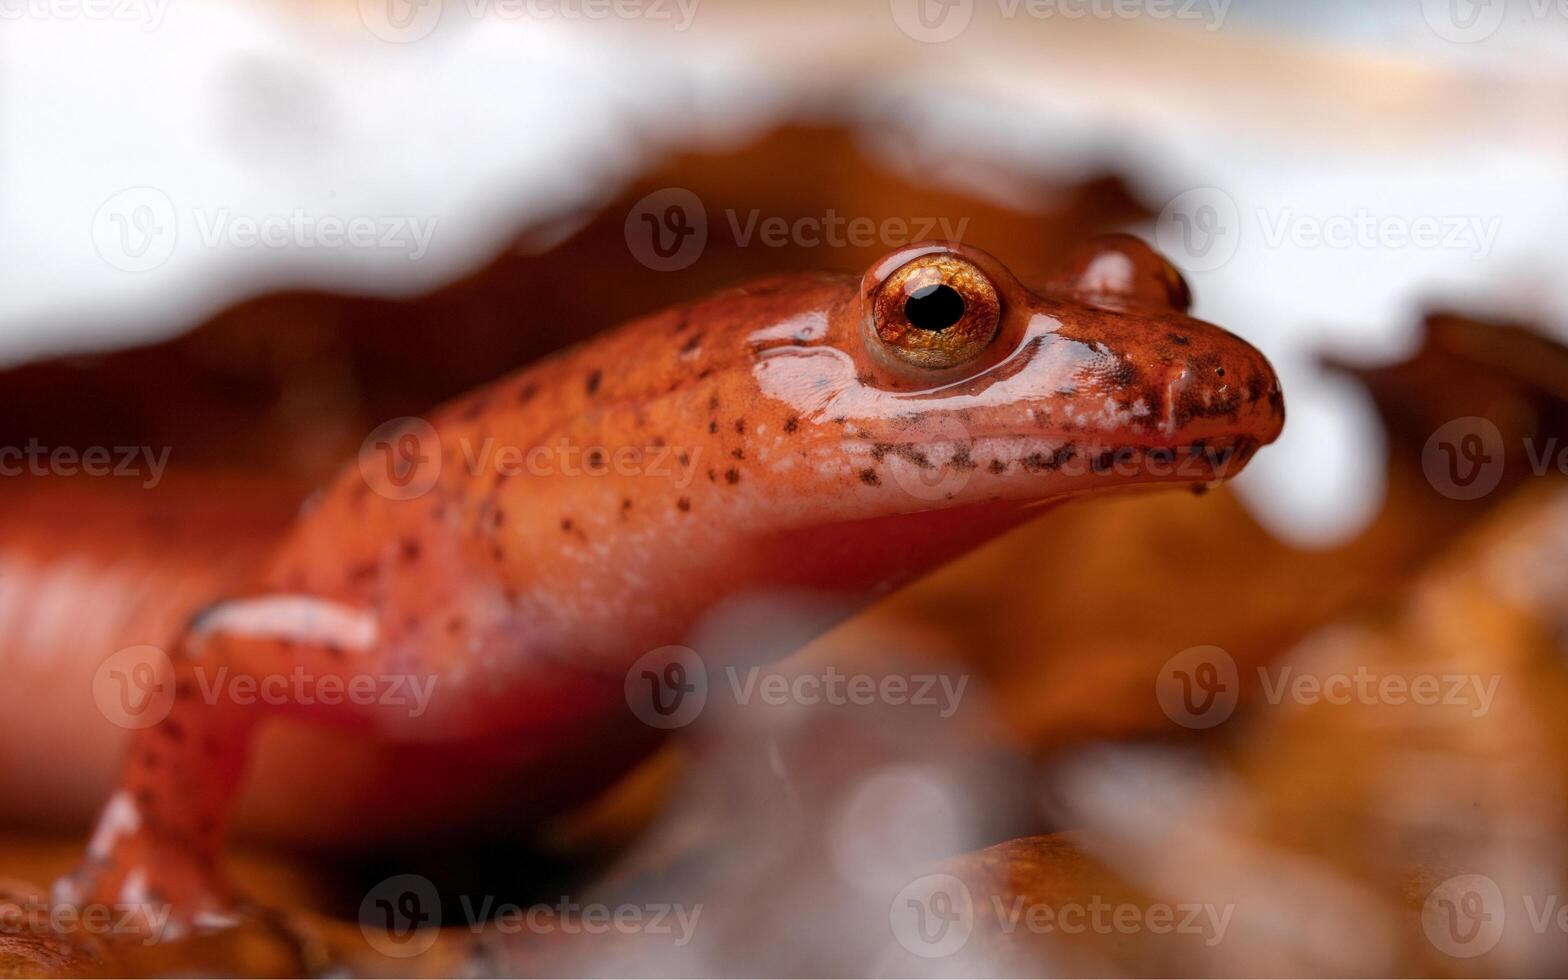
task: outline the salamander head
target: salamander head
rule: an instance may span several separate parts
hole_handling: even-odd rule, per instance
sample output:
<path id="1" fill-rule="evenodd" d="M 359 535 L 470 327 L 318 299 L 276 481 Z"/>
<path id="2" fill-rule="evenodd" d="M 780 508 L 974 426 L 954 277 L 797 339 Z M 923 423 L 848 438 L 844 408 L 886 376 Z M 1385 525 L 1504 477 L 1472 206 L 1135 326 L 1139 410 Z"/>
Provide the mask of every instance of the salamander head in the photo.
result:
<path id="1" fill-rule="evenodd" d="M 1169 263 L 1131 236 L 1108 236 L 1090 241 L 1040 293 L 1025 288 L 998 260 L 975 248 L 951 243 L 921 243 L 891 253 L 866 271 L 853 295 L 842 295 L 802 329 L 800 319 L 753 334 L 755 377 L 764 394 L 791 404 L 790 446 L 812 462 L 818 488 L 844 495 L 844 516 L 901 513 L 992 501 L 1033 502 L 1127 486 L 1164 483 L 1210 484 L 1237 474 L 1257 448 L 1277 438 L 1285 417 L 1278 379 L 1262 353 L 1223 329 L 1187 316 L 1188 287 Z"/>

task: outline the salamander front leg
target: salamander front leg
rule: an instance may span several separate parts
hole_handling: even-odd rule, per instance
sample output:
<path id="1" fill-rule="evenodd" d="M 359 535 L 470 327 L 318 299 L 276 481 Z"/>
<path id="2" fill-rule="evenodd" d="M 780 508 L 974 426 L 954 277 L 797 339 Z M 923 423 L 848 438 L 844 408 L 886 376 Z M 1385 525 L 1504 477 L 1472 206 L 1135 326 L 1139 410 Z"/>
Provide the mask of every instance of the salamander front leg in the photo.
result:
<path id="1" fill-rule="evenodd" d="M 354 660 L 374 651 L 377 630 L 369 614 L 311 597 L 277 596 L 226 602 L 203 613 L 191 624 L 157 682 L 172 686 L 173 696 L 166 718 L 134 733 L 119 786 L 103 810 L 81 866 L 55 884 L 54 900 L 78 906 L 106 905 L 118 911 L 138 935 L 172 940 L 197 929 L 221 928 L 238 921 L 239 901 L 219 870 L 219 858 L 255 729 L 269 712 L 311 715 L 310 705 L 257 696 L 269 678 L 342 676 Z"/>

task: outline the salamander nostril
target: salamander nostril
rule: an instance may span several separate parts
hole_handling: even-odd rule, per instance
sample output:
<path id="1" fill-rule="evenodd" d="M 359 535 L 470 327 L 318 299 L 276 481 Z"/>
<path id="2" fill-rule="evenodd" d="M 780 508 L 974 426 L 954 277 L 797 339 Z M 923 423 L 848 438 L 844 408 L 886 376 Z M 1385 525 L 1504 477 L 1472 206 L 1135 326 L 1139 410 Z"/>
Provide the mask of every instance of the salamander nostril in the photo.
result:
<path id="1" fill-rule="evenodd" d="M 1215 372 L 1216 376 L 1223 377 L 1226 375 L 1226 371 L 1224 367 L 1216 367 Z"/>
<path id="2" fill-rule="evenodd" d="M 962 295 L 952 287 L 944 283 L 933 283 L 918 288 L 908 295 L 905 305 L 905 314 L 911 326 L 932 332 L 944 330 L 958 323 L 964 317 L 965 305 Z"/>

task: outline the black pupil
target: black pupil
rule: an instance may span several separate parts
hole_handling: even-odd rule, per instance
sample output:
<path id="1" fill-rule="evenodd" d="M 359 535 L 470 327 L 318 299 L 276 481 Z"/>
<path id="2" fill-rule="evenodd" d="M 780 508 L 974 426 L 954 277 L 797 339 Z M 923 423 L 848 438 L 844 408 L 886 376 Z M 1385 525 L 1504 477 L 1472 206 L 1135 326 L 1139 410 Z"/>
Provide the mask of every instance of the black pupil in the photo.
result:
<path id="1" fill-rule="evenodd" d="M 944 283 L 936 283 L 922 286 L 910 293 L 907 298 L 905 308 L 906 317 L 911 325 L 919 329 L 931 331 L 941 331 L 959 322 L 964 315 L 965 305 L 962 296 L 952 287 Z"/>

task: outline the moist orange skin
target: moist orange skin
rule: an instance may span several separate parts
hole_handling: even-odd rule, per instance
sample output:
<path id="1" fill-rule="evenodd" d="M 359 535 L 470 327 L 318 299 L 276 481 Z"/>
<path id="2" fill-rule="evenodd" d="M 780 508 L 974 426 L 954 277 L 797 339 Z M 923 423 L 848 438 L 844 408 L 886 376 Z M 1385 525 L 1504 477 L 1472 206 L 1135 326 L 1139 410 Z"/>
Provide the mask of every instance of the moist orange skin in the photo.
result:
<path id="1" fill-rule="evenodd" d="M 165 722 L 136 733 L 123 774 L 82 867 L 58 889 L 70 901 L 171 901 L 178 923 L 219 922 L 233 904 L 215 866 L 255 726 L 270 714 L 300 717 L 348 729 L 386 758 L 448 768 L 456 781 L 516 780 L 525 759 L 550 776 L 513 799 L 520 819 L 560 807 L 605 784 L 657 744 L 661 734 L 636 722 L 622 689 L 628 668 L 650 649 L 688 641 L 704 615 L 733 597 L 805 586 L 842 593 L 850 609 L 1030 518 L 1043 503 L 1152 483 L 1207 483 L 1233 475 L 1284 423 L 1278 381 L 1263 355 L 1231 334 L 1185 315 L 1186 289 L 1172 268 L 1140 242 L 1120 236 L 1092 243 L 1039 295 L 978 249 L 933 243 L 896 251 L 858 279 L 835 275 L 774 277 L 641 319 L 503 379 L 375 441 L 309 504 L 250 586 L 207 607 L 171 645 L 176 699 Z M 986 275 L 1001 301 L 995 341 L 973 362 L 933 372 L 889 356 L 869 318 L 883 279 L 925 255 L 956 255 Z M 220 666 L 233 675 L 335 678 L 414 676 L 433 683 L 427 710 L 415 715 L 401 704 L 240 703 L 202 693 Z M 776 658 L 790 651 L 763 647 L 751 655 Z"/>

